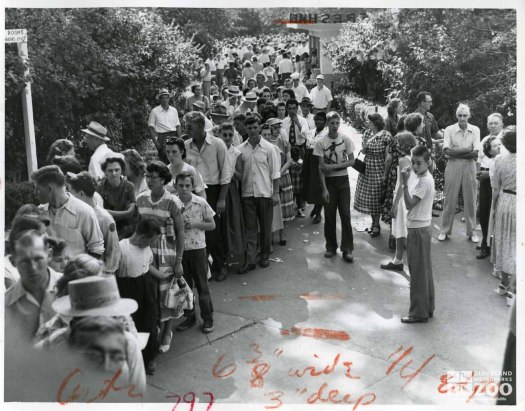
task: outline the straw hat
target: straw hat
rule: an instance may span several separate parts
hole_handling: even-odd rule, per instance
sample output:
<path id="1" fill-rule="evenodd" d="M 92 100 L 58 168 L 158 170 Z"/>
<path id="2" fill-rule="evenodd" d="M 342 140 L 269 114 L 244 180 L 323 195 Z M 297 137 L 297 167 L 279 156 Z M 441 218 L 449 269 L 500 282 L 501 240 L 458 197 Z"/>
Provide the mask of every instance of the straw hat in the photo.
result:
<path id="1" fill-rule="evenodd" d="M 256 103 L 258 99 L 257 95 L 255 92 L 251 92 L 251 91 L 246 93 L 246 96 L 244 96 L 240 99 L 245 102 L 249 102 Z"/>
<path id="2" fill-rule="evenodd" d="M 156 96 L 156 100 L 159 100 L 160 96 L 164 95 L 168 95 L 170 98 L 173 97 L 173 94 L 168 91 L 168 89 L 164 88 L 159 91 L 159 92 Z"/>
<path id="3" fill-rule="evenodd" d="M 91 121 L 88 126 L 87 129 L 82 129 L 81 131 L 92 136 L 96 137 L 105 141 L 110 141 L 109 137 L 107 137 L 107 129 L 97 122 L 93 121 Z"/>

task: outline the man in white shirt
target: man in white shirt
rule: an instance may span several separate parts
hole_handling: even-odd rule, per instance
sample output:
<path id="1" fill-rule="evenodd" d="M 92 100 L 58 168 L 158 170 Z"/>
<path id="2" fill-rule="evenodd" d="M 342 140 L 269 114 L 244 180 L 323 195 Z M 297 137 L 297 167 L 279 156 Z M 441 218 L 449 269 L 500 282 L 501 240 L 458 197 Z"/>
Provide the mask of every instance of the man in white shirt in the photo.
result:
<path id="1" fill-rule="evenodd" d="M 102 179 L 105 175 L 101 168 L 101 164 L 108 155 L 114 152 L 110 149 L 109 149 L 106 143 L 111 140 L 107 136 L 107 129 L 98 123 L 93 121 L 91 121 L 87 129 L 80 130 L 86 135 L 86 142 L 89 149 L 93 152 L 89 164 L 88 171 L 98 179 Z"/>
<path id="2" fill-rule="evenodd" d="M 239 101 L 242 94 L 238 86 L 233 85 L 229 85 L 231 86 L 228 86 L 227 94 L 229 95 L 229 98 L 220 104 L 222 105 L 226 108 L 227 112 L 230 116 L 236 111 L 239 106 Z"/>
<path id="3" fill-rule="evenodd" d="M 445 171 L 445 183 L 444 192 L 445 196 L 441 230 L 438 240 L 443 241 L 451 234 L 459 192 L 461 188 L 464 202 L 464 214 L 466 221 L 466 235 L 472 242 L 479 243 L 479 238 L 473 231 L 476 226 L 476 201 L 477 187 L 476 174 L 477 170 L 476 163 L 480 149 L 480 132 L 479 128 L 468 123 L 470 116 L 470 110 L 467 105 L 461 104 L 457 107 L 456 115 L 459 122 L 446 128 L 444 136 L 443 150 L 448 159 Z"/>
<path id="4" fill-rule="evenodd" d="M 305 118 L 298 116 L 298 101 L 290 98 L 286 103 L 286 108 L 288 115 L 283 120 L 281 128 L 281 132 L 284 140 L 288 141 L 292 147 L 296 145 L 302 147 L 301 154 L 301 158 L 304 157 L 304 153 L 309 127 Z"/>
<path id="5" fill-rule="evenodd" d="M 317 87 L 313 88 L 310 93 L 309 97 L 313 104 L 314 108 L 314 114 L 320 111 L 329 112 L 330 110 L 333 98 L 330 89 L 324 86 L 324 76 L 319 74 L 316 78 L 317 83 Z"/>
<path id="6" fill-rule="evenodd" d="M 291 89 L 294 91 L 296 100 L 301 103 L 306 96 L 307 98 L 309 94 L 308 90 L 305 85 L 300 83 L 300 74 L 297 72 L 295 72 L 291 74 L 290 78 L 292 79 L 293 83 Z"/>
<path id="7" fill-rule="evenodd" d="M 293 62 L 290 60 L 288 52 L 283 54 L 283 59 L 279 62 L 278 66 L 279 70 L 279 76 L 281 80 L 282 81 L 283 81 L 291 76 L 292 72 L 294 71 L 294 67 Z"/>
<path id="8" fill-rule="evenodd" d="M 176 136 L 181 138 L 181 126 L 177 109 L 169 104 L 170 99 L 173 95 L 166 89 L 162 89 L 157 95 L 156 98 L 160 103 L 160 105 L 154 108 L 150 113 L 148 123 L 148 127 L 151 138 L 156 147 L 159 154 L 159 159 L 167 164 L 168 160 L 165 151 L 165 142 L 168 137 Z"/>
<path id="9" fill-rule="evenodd" d="M 313 106 L 309 97 L 305 97 L 301 100 L 300 105 L 300 112 L 297 114 L 301 117 L 305 118 L 309 127 L 309 130 L 315 129 L 316 127 L 314 119 L 314 115 L 310 112 Z"/>

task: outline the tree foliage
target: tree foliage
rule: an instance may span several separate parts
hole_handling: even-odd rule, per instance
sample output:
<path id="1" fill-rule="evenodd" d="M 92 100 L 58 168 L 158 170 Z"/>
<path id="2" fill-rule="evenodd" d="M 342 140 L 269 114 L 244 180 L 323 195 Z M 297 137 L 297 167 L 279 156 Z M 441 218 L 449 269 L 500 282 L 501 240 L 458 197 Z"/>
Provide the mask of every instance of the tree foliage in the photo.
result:
<path id="1" fill-rule="evenodd" d="M 398 96 L 407 101 L 410 111 L 416 107 L 415 97 L 419 91 L 426 90 L 432 94 L 434 103 L 433 111 L 442 127 L 455 122 L 455 108 L 460 101 L 470 105 L 473 116 L 472 122 L 481 127 L 485 126 L 487 114 L 497 110 L 505 116 L 507 125 L 515 123 L 516 107 L 516 14 L 514 10 L 500 9 L 496 10 L 488 9 L 389 9 L 369 12 L 368 17 L 354 24 L 350 23 L 344 25 L 339 38 L 327 45 L 328 52 L 338 70 L 348 73 L 351 89 L 379 101 L 383 101 L 393 96 Z"/>
<path id="2" fill-rule="evenodd" d="M 175 26 L 165 24 L 157 14 L 145 9 L 108 8 L 104 9 L 6 9 L 6 28 L 26 28 L 28 32 L 29 66 L 32 89 L 36 141 L 40 164 L 45 157 L 50 143 L 59 138 L 69 138 L 80 142 L 81 136 L 80 130 L 93 119 L 107 126 L 114 147 L 132 147 L 141 143 L 147 135 L 147 118 L 159 87 L 168 87 L 180 97 L 189 83 L 197 61 L 199 49 Z M 25 171 L 24 138 L 20 92 L 24 86 L 23 71 L 15 46 L 6 48 L 6 148 L 6 178 L 19 180 Z"/>

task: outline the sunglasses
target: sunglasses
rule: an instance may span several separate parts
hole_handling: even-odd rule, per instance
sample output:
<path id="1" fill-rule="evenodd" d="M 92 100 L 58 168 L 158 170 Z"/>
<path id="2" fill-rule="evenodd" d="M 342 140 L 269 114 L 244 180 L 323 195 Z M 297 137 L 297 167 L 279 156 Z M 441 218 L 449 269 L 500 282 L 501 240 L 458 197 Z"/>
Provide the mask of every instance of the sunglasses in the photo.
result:
<path id="1" fill-rule="evenodd" d="M 232 133 L 222 133 L 221 135 L 224 137 L 232 137 L 235 135 Z"/>

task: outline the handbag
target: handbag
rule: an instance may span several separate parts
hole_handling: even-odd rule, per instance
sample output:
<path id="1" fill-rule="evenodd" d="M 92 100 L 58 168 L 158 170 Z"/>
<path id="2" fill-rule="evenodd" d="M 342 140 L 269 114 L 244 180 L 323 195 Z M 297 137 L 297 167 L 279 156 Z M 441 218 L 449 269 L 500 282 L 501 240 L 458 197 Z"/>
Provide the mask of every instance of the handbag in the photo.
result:
<path id="1" fill-rule="evenodd" d="M 167 291 L 164 302 L 164 306 L 171 309 L 175 310 L 174 318 L 179 318 L 184 314 L 184 310 L 192 310 L 194 305 L 193 300 L 194 299 L 192 290 L 190 288 L 183 278 L 178 279 L 174 276 L 170 285 L 170 287 Z"/>
<path id="2" fill-rule="evenodd" d="M 354 163 L 352 166 L 355 170 L 362 174 L 364 174 L 366 170 L 365 155 L 360 151 L 354 161 Z M 362 159 L 359 158 L 360 155 L 362 155 Z"/>

